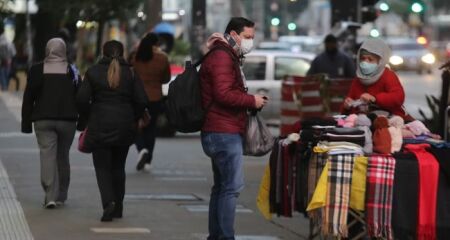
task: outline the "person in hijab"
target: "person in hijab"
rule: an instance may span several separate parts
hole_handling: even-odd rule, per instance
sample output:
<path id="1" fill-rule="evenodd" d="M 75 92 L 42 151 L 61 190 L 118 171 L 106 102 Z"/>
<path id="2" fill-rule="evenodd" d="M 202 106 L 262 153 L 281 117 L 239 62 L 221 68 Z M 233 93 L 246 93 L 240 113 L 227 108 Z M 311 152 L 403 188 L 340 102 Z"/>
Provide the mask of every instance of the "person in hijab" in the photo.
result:
<path id="1" fill-rule="evenodd" d="M 67 199 L 70 177 L 69 151 L 72 144 L 76 128 L 76 124 L 78 116 L 75 99 L 78 86 L 78 77 L 71 69 L 68 64 L 66 56 L 66 47 L 64 41 L 59 38 L 54 38 L 49 40 L 46 46 L 46 56 L 43 62 L 33 65 L 30 69 L 28 74 L 27 83 L 23 97 L 21 131 L 24 133 L 32 133 L 33 129 L 32 124 L 34 121 L 34 128 L 40 152 L 41 178 L 41 183 L 45 193 L 44 204 L 44 208 L 51 209 L 63 204 Z"/>
<path id="2" fill-rule="evenodd" d="M 357 77 L 354 79 L 343 105 L 343 114 L 355 113 L 362 112 L 366 113 L 375 110 L 380 110 L 402 117 L 406 122 L 413 121 L 412 117 L 406 113 L 403 106 L 405 99 L 405 95 L 404 90 L 396 74 L 386 66 L 389 60 L 391 52 L 387 44 L 381 39 L 374 38 L 366 40 L 361 46 L 357 54 L 357 68 L 356 73 Z"/>
<path id="3" fill-rule="evenodd" d="M 92 156 L 103 208 L 103 214 L 100 221 L 108 222 L 116 218 L 121 218 L 123 211 L 123 202 L 125 191 L 125 164 L 130 145 L 133 144 L 136 136 L 138 119 L 143 115 L 147 100 L 146 94 L 139 76 L 133 72 L 130 65 L 125 60 L 123 54 L 124 50 L 121 42 L 113 40 L 106 42 L 103 46 L 103 56 L 98 63 L 88 69 L 77 95 L 77 104 L 81 120 L 78 129 L 83 131 L 86 127 L 84 142 L 86 148 L 92 150 Z"/>

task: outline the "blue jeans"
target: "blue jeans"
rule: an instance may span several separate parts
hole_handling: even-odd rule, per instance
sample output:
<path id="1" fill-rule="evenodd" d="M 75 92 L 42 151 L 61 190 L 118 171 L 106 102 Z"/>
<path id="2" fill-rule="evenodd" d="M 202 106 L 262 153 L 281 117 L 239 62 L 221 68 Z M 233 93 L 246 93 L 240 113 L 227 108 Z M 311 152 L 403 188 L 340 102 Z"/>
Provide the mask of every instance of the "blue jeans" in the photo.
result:
<path id="1" fill-rule="evenodd" d="M 0 66 L 0 80 L 1 90 L 6 91 L 8 90 L 9 82 L 9 67 L 5 66 Z"/>
<path id="2" fill-rule="evenodd" d="M 201 139 L 204 152 L 211 158 L 214 177 L 214 183 L 211 192 L 209 208 L 209 233 L 208 240 L 225 239 L 234 239 L 234 224 L 236 204 L 238 196 L 244 185 L 243 166 L 243 160 L 242 137 L 238 134 L 215 133 L 207 132 L 202 132 Z"/>

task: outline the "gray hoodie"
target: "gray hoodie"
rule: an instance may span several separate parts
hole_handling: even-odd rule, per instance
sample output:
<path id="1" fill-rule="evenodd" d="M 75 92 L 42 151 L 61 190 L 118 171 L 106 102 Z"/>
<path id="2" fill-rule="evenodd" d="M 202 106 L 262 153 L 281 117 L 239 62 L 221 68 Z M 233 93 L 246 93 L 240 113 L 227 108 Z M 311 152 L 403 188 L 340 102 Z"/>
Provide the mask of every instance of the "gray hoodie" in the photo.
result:
<path id="1" fill-rule="evenodd" d="M 376 82 L 380 77 L 382 75 L 391 55 L 391 50 L 387 44 L 383 40 L 376 38 L 372 38 L 374 39 L 369 39 L 363 42 L 363 43 L 358 51 L 357 58 L 357 67 L 356 74 L 359 79 L 363 85 L 370 85 Z M 360 55 L 362 49 L 363 49 L 380 57 L 380 60 L 376 70 L 371 75 L 366 75 L 361 72 L 360 66 Z"/>

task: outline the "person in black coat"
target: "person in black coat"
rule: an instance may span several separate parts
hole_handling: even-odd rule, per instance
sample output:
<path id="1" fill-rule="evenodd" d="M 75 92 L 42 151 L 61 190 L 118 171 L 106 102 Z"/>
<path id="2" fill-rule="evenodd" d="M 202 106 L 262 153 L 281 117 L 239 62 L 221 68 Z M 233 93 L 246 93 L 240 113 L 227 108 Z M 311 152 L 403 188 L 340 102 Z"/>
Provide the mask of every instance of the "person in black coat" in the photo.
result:
<path id="1" fill-rule="evenodd" d="M 336 37 L 330 34 L 324 38 L 325 51 L 317 56 L 315 58 L 312 62 L 310 68 L 307 73 L 307 75 L 320 74 L 327 74 L 331 78 L 354 78 L 356 74 L 355 64 L 351 57 L 345 53 L 339 50 L 338 42 Z"/>
<path id="2" fill-rule="evenodd" d="M 59 38 L 53 38 L 48 41 L 46 48 L 46 56 L 43 63 L 39 63 L 32 66 L 29 71 L 26 88 L 23 97 L 21 131 L 24 133 L 32 133 L 32 124 L 34 121 L 34 128 L 40 151 L 41 177 L 41 183 L 45 193 L 44 207 L 48 208 L 52 208 L 65 202 L 67 198 L 70 176 L 69 150 L 72 144 L 76 128 L 76 123 L 78 116 L 75 99 L 79 81 L 79 76 L 73 72 L 67 61 L 65 44 L 63 40 Z"/>
<path id="3" fill-rule="evenodd" d="M 114 218 L 122 218 L 123 202 L 125 191 L 125 164 L 130 144 L 134 143 L 137 131 L 137 121 L 143 114 L 148 100 L 140 80 L 123 58 L 123 44 L 117 41 L 108 41 L 103 46 L 103 57 L 99 62 L 88 69 L 77 95 L 77 101 L 80 117 L 84 120 L 79 123 L 78 129 L 82 130 L 87 127 L 84 145 L 92 151 L 94 165 L 103 207 L 103 215 L 100 221 L 110 221 Z"/>

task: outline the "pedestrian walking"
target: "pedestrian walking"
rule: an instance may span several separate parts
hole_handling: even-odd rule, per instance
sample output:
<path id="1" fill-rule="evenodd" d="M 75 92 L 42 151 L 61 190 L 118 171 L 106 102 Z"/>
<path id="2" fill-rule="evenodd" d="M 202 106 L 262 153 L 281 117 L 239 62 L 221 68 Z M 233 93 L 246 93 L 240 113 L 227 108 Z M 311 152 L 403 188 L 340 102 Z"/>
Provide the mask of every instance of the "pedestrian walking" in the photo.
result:
<path id="1" fill-rule="evenodd" d="M 64 41 L 59 38 L 54 38 L 49 40 L 46 46 L 46 56 L 43 62 L 33 65 L 29 70 L 26 87 L 23 98 L 21 131 L 24 133 L 32 133 L 32 124 L 34 121 L 34 128 L 40 152 L 41 178 L 41 183 L 45 193 L 44 206 L 49 209 L 53 208 L 58 205 L 62 205 L 67 199 L 70 179 L 70 172 L 69 151 L 72 144 L 75 132 L 78 115 L 76 107 L 76 94 L 79 84 L 79 76 L 74 73 L 69 66 L 66 56 L 66 49 Z"/>
<path id="2" fill-rule="evenodd" d="M 158 36 L 154 33 L 148 33 L 139 43 L 134 60 L 134 69 L 142 81 L 149 101 L 147 107 L 150 118 L 149 123 L 141 129 L 136 141 L 136 146 L 139 153 L 138 162 L 136 169 L 139 171 L 143 169 L 146 165 L 150 165 L 153 158 L 153 153 L 155 144 L 156 132 L 156 125 L 158 117 L 163 111 L 162 92 L 162 84 L 168 83 L 170 79 L 170 66 L 167 55 L 158 47 Z"/>
<path id="3" fill-rule="evenodd" d="M 78 127 L 79 131 L 86 129 L 84 140 L 85 147 L 92 150 L 92 155 L 103 208 L 103 214 L 100 221 L 111 221 L 115 218 L 121 218 L 123 213 L 123 202 L 125 191 L 125 164 L 130 145 L 134 143 L 137 131 L 137 122 L 139 118 L 143 114 L 147 99 L 141 82 L 125 60 L 123 56 L 124 49 L 122 43 L 114 40 L 106 42 L 103 46 L 103 56 L 98 63 L 88 69 L 77 95 L 77 102 L 80 116 L 83 120 Z"/>
<path id="4" fill-rule="evenodd" d="M 207 111 L 204 125 L 201 132 L 201 141 L 204 152 L 211 159 L 214 181 L 211 193 L 209 207 L 209 222 L 208 226 L 209 232 L 208 240 L 221 239 L 234 239 L 234 222 L 237 199 L 244 185 L 243 164 L 243 154 L 242 137 L 246 128 L 247 116 L 247 110 L 261 108 L 268 102 L 262 95 L 250 95 L 246 91 L 244 74 L 240 68 L 243 56 L 252 50 L 255 29 L 253 21 L 240 17 L 236 17 L 231 19 L 226 28 L 225 33 L 214 33 L 208 38 L 207 46 L 210 50 L 218 48 L 209 54 L 203 62 L 200 70 L 200 74 L 203 106 Z"/>
<path id="5" fill-rule="evenodd" d="M 12 59 L 16 54 L 16 50 L 14 44 L 11 43 L 6 37 L 4 33 L 4 26 L 2 21 L 0 21 L 0 80 L 1 90 L 3 91 L 7 91 L 9 86 L 10 74 Z"/>
<path id="6" fill-rule="evenodd" d="M 334 35 L 330 34 L 325 37 L 324 42 L 325 50 L 320 54 L 312 61 L 310 69 L 308 70 L 307 75 L 320 74 L 320 73 L 327 74 L 331 78 L 351 78 L 355 77 L 355 66 L 354 62 L 351 57 L 346 54 L 339 49 L 339 45 L 337 39 Z"/>

